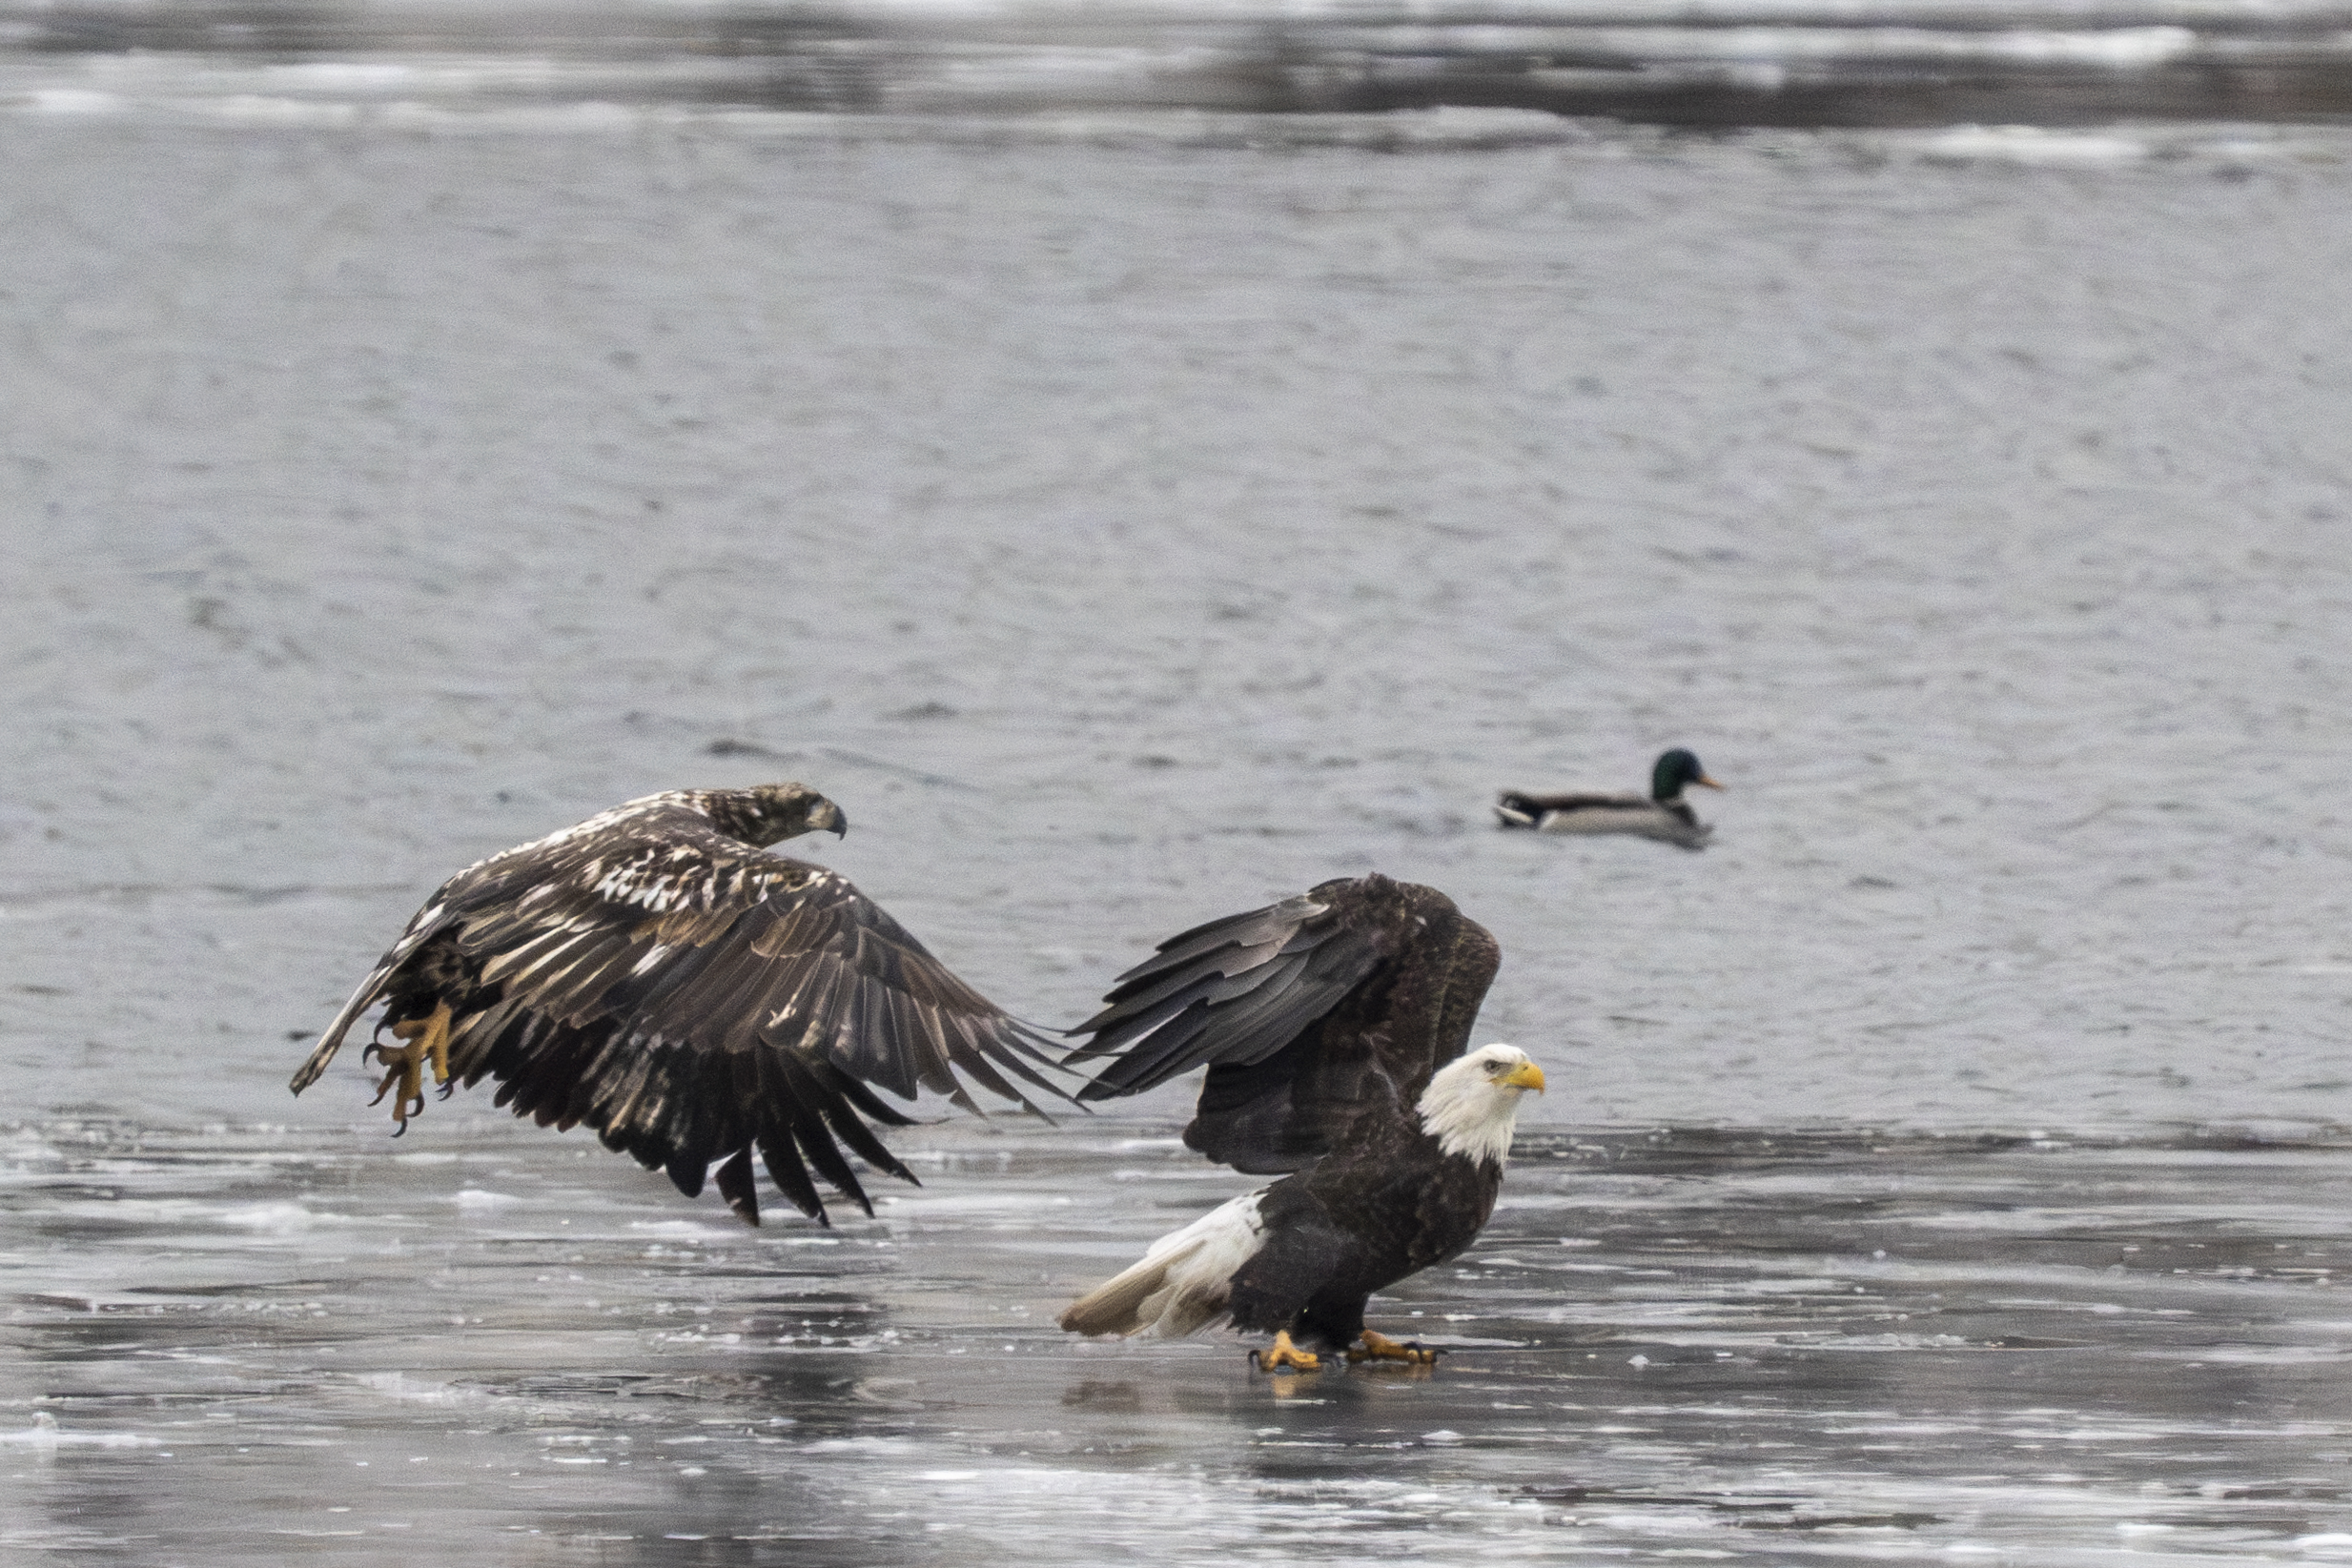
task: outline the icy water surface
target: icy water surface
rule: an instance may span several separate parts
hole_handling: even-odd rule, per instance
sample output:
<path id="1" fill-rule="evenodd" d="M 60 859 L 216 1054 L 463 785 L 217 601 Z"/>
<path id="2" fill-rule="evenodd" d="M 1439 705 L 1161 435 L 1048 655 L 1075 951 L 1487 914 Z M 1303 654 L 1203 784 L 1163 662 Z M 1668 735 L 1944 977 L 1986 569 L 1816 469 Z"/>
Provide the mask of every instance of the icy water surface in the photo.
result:
<path id="1" fill-rule="evenodd" d="M 1527 115 L 1172 116 L 943 121 L 624 106 L 531 116 L 337 110 L 238 90 L 189 105 L 40 92 L 0 112 L 1 702 L 0 1078 L 6 1085 L 0 1543 L 110 1561 L 1093 1562 L 1105 1553 L 1317 1561 L 1714 1555 L 1753 1561 L 2317 1561 L 2352 1555 L 2342 1369 L 2352 838 L 2340 804 L 2352 693 L 2350 141 L 2330 129 L 2200 124 L 1683 138 Z M 1504 946 L 1479 1032 L 1525 1046 L 1550 1074 L 1498 1220 L 1471 1257 L 1376 1302 L 1376 1318 L 1450 1345 L 1437 1372 L 1252 1381 L 1234 1343 L 1075 1347 L 1050 1327 L 1060 1303 L 1238 1184 L 1170 1145 L 1180 1094 L 1052 1131 L 1000 1121 L 909 1134 L 928 1185 L 829 1234 L 784 1220 L 754 1235 L 611 1156 L 453 1099 L 396 1145 L 351 1056 L 298 1103 L 284 1079 L 356 978 L 450 869 L 649 789 L 787 776 L 828 790 L 857 826 L 817 848 L 987 992 L 1042 1023 L 1073 1023 L 1150 943 L 1203 919 L 1374 867 L 1445 888 Z M 1499 786 L 1633 785 L 1676 743 L 1728 783 L 1708 850 L 1498 833 L 1485 805 Z"/>
<path id="2" fill-rule="evenodd" d="M 5 1205 L 17 1264 L 39 1272 L 6 1330 L 18 1395 L 55 1421 L 0 1433 L 6 1546 L 98 1561 L 416 1560 L 766 1563 L 1510 1560 L 2173 1563 L 2352 1558 L 2352 1405 L 2341 1275 L 2352 1262 L 2352 1150 L 2075 1146 L 2054 1141 L 1546 1136 L 1523 1147 L 1498 1217 L 1472 1253 L 1383 1297 L 1375 1322 L 1449 1350 L 1437 1368 L 1253 1376 L 1236 1342 L 1073 1345 L 1050 1322 L 1065 1300 L 1234 1183 L 1164 1139 L 1002 1127 L 916 1136 L 923 1190 L 891 1192 L 874 1221 L 750 1232 L 583 1145 L 481 1122 L 399 1149 L 337 1134 L 160 1134 L 96 1123 L 20 1134 L 7 1151 Z"/>
<path id="3" fill-rule="evenodd" d="M 717 0 L 713 3 L 503 5 L 422 0 L 359 5 L 329 0 L 0 0 L 0 98 L 82 112 L 161 108 L 187 113 L 414 122 L 454 110 L 668 107 L 955 116 L 1175 109 L 1292 115 L 1440 109 L 1505 110 L 1680 126 L 2103 125 L 2117 120 L 2341 122 L 2352 110 L 2352 10 L 2343 0 L 1868 0 L 1834 5 L 1809 0 L 1421 0 L 1409 6 L 1353 0 L 1029 0 L 1012 5 L 953 0 Z"/>

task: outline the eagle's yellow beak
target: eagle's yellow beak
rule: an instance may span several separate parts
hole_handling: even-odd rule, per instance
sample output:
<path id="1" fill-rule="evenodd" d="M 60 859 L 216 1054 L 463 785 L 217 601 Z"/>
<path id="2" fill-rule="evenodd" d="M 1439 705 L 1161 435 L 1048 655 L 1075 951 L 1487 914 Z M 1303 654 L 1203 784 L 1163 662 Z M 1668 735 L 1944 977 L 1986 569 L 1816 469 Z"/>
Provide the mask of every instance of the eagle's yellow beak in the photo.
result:
<path id="1" fill-rule="evenodd" d="M 1518 1067 L 1499 1081 L 1503 1085 L 1542 1092 L 1545 1087 L 1544 1075 L 1541 1068 L 1530 1062 Z"/>

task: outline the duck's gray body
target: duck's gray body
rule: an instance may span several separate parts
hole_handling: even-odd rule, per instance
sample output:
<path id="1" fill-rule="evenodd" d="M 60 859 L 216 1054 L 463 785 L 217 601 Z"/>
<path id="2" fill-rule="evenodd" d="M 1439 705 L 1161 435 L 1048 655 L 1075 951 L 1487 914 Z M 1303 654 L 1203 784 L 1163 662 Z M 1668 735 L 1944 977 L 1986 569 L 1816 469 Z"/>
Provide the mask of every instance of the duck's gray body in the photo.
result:
<path id="1" fill-rule="evenodd" d="M 1495 808 L 1502 825 L 1554 834 L 1628 834 L 1647 837 L 1693 849 L 1703 848 L 1713 831 L 1681 797 L 1669 803 L 1654 802 L 1636 795 L 1605 796 L 1533 797 L 1514 792 L 1503 794 Z"/>

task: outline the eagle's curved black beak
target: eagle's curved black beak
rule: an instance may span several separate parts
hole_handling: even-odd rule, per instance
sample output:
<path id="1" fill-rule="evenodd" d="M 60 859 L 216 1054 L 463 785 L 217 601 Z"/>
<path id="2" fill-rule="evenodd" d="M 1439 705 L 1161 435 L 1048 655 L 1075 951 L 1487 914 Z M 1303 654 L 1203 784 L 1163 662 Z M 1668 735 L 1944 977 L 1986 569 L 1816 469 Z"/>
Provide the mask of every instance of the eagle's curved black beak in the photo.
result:
<path id="1" fill-rule="evenodd" d="M 820 797 L 808 810 L 805 820 L 807 831 L 832 830 L 838 837 L 846 837 L 848 823 L 846 815 L 834 802 Z"/>

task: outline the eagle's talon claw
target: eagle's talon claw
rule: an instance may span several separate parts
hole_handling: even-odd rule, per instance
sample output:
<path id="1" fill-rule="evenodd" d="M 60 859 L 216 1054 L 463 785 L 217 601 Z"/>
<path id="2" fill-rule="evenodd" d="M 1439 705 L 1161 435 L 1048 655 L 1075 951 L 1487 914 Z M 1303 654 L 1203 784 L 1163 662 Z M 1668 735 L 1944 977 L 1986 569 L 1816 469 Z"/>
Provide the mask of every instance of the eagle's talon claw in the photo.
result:
<path id="1" fill-rule="evenodd" d="M 1428 1348 L 1416 1341 L 1399 1342 L 1366 1329 L 1360 1335 L 1360 1348 L 1349 1348 L 1345 1358 L 1351 1363 L 1378 1360 L 1401 1362 L 1415 1367 L 1430 1367 L 1445 1352 L 1441 1348 Z"/>
<path id="2" fill-rule="evenodd" d="M 441 1002 L 428 1018 L 404 1020 L 390 1027 L 392 1036 L 406 1043 L 397 1048 L 386 1046 L 379 1037 L 362 1050 L 363 1062 L 371 1056 L 387 1068 L 370 1105 L 378 1104 L 398 1087 L 392 1113 L 398 1125 L 395 1137 L 404 1134 L 409 1119 L 424 1109 L 423 1071 L 429 1063 L 441 1090 L 440 1097 L 446 1099 L 457 1086 L 448 1069 L 447 1051 L 452 1013 L 448 1005 Z"/>
<path id="3" fill-rule="evenodd" d="M 1249 1354 L 1249 1361 L 1254 1371 L 1272 1373 L 1300 1371 L 1317 1371 L 1319 1367 L 1321 1358 L 1315 1354 L 1299 1350 L 1293 1343 L 1287 1332 L 1278 1333 L 1273 1346 L 1263 1351 L 1252 1350 Z"/>

